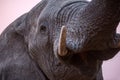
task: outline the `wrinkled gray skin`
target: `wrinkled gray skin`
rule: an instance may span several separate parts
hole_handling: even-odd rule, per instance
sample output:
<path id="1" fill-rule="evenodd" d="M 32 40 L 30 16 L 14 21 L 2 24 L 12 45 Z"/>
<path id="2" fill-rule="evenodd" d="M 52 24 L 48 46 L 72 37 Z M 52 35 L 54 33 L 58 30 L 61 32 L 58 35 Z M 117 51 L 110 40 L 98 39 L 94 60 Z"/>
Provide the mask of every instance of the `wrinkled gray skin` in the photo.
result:
<path id="1" fill-rule="evenodd" d="M 0 80 L 103 80 L 102 72 L 101 67 L 103 60 L 106 60 L 111 58 L 120 50 L 119 47 L 120 35 L 116 33 L 116 29 L 118 24 L 120 20 L 120 7 L 119 9 L 120 4 L 120 0 L 94 0 L 90 3 L 84 0 L 42 0 L 41 2 L 30 11 L 20 17 L 11 24 L 8 27 L 2 34 L 0 37 Z M 59 56 L 57 52 L 58 42 L 61 28 L 63 25 L 67 27 L 66 47 L 69 53 L 65 56 Z"/>

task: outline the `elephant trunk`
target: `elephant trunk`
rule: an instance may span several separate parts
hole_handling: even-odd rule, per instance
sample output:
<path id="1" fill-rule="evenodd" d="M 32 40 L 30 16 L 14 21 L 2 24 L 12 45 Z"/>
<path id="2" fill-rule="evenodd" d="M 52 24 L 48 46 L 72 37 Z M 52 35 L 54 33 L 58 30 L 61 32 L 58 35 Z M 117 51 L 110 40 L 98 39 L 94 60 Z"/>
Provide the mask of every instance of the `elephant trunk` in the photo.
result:
<path id="1" fill-rule="evenodd" d="M 90 50 L 102 50 L 108 48 L 109 45 L 107 45 L 109 39 L 109 42 L 114 44 L 114 41 L 112 41 L 114 37 L 110 37 L 115 34 L 116 34 L 115 32 L 118 24 L 120 20 L 120 8 L 119 10 L 120 4 L 120 0 L 93 0 L 85 7 L 80 10 L 79 15 L 79 16 L 76 21 L 79 21 L 74 23 L 80 26 L 76 26 L 70 24 L 70 23 L 65 27 L 64 25 L 61 29 L 61 31 L 59 39 L 57 45 L 57 49 L 55 48 L 60 56 L 66 56 L 69 50 L 75 53 L 78 53 Z M 104 42 L 101 41 L 104 40 Z M 73 22 L 75 21 L 70 21 Z"/>
<path id="2" fill-rule="evenodd" d="M 106 30 L 110 29 L 111 31 L 115 30 L 120 20 L 120 0 L 93 0 L 85 7 L 84 8 L 81 12 L 80 10 L 80 20 L 79 20 L 81 24 L 81 25 L 88 26 L 92 26 L 94 29 L 94 27 L 98 27 L 102 29 L 103 31 Z"/>

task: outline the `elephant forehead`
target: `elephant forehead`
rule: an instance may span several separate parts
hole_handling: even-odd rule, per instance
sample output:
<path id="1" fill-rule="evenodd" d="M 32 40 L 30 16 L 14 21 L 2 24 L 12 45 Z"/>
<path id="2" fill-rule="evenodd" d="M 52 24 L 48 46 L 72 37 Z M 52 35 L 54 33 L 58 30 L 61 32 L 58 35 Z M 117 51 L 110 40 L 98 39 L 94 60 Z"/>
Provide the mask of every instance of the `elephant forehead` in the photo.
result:
<path id="1" fill-rule="evenodd" d="M 72 16 L 68 14 L 72 14 L 72 12 L 76 12 L 78 10 L 75 11 L 76 8 L 80 8 L 78 9 L 82 8 L 83 5 L 87 3 L 89 3 L 85 0 L 67 0 L 65 1 L 61 0 L 57 1 L 59 0 L 55 0 L 48 2 L 48 3 L 46 7 L 45 7 L 40 16 L 43 17 L 44 14 L 44 17 L 48 17 L 47 16 L 53 19 L 54 18 L 58 20 L 58 19 L 62 18 L 62 19 L 67 18 L 69 17 L 66 15 Z"/>
<path id="2" fill-rule="evenodd" d="M 75 17 L 75 14 L 76 16 L 84 4 L 81 4 L 78 2 L 75 3 L 69 4 L 65 6 L 62 8 L 60 8 L 62 9 L 58 11 L 57 15 L 57 19 L 63 21 L 63 22 L 70 21 L 70 20 L 75 21 L 74 19 L 78 17 Z"/>

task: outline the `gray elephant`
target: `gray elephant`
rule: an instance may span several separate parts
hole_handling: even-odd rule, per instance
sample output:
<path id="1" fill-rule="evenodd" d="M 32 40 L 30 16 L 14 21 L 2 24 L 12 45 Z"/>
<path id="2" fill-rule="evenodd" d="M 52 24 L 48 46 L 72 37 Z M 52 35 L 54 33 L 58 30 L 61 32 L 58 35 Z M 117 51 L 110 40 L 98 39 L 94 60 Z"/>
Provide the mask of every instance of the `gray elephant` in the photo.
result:
<path id="1" fill-rule="evenodd" d="M 120 0 L 94 0 L 90 2 L 83 0 L 43 0 L 38 4 L 31 10 L 27 13 L 23 15 L 16 20 L 7 27 L 0 37 L 0 80 L 103 80 L 102 71 L 102 62 L 109 59 L 113 57 L 117 54 L 120 49 L 120 35 L 116 33 L 116 29 L 118 24 L 120 20 Z"/>

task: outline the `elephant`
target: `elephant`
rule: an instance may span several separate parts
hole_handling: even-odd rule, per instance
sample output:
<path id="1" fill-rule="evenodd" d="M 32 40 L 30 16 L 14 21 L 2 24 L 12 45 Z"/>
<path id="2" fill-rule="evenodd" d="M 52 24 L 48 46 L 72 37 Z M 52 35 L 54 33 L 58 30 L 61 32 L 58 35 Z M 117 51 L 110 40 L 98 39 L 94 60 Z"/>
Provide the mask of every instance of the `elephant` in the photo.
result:
<path id="1" fill-rule="evenodd" d="M 39 3 L 28 12 L 24 14 L 18 18 L 13 22 L 4 30 L 0 36 L 0 80 L 104 80 L 102 72 L 102 65 L 103 61 L 113 58 L 120 50 L 120 34 L 116 33 L 116 29 L 119 23 L 120 19 L 120 0 L 92 0 L 91 2 L 84 0 L 43 0 Z"/>

